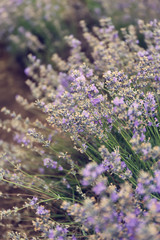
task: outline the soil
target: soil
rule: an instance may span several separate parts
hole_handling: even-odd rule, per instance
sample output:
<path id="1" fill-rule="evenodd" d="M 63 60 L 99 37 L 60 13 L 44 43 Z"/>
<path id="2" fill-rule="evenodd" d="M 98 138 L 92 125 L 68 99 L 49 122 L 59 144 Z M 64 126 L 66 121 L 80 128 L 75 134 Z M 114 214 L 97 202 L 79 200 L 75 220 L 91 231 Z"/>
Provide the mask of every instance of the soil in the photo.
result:
<path id="1" fill-rule="evenodd" d="M 0 45 L 0 107 L 6 106 L 11 109 L 15 109 L 19 108 L 19 107 L 15 100 L 15 96 L 18 94 L 21 94 L 26 97 L 29 93 L 29 90 L 25 84 L 26 77 L 25 76 L 23 72 L 23 70 L 11 55 L 5 50 L 5 46 L 1 44 Z"/>
<path id="2" fill-rule="evenodd" d="M 23 69 L 20 65 L 20 63 L 16 62 L 14 58 L 6 51 L 5 46 L 4 44 L 0 44 L 0 109 L 5 106 L 6 107 L 11 110 L 16 112 L 17 113 L 21 113 L 25 118 L 27 114 L 23 108 L 16 102 L 15 97 L 18 94 L 23 96 L 24 97 L 29 98 L 30 94 L 29 89 L 25 83 L 26 77 Z M 0 129 L 0 139 L 7 140 L 10 138 L 10 135 Z M 0 111 L 0 120 L 2 120 L 6 119 L 6 116 L 2 113 Z"/>

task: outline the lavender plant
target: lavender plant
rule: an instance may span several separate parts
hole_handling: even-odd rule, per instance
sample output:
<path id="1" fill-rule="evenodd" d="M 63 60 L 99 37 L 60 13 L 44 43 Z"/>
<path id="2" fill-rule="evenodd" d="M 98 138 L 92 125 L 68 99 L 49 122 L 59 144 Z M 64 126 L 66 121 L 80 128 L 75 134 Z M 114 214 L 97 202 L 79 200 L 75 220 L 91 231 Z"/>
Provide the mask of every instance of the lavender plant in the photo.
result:
<path id="1" fill-rule="evenodd" d="M 30 52 L 42 58 L 45 62 L 49 61 L 51 54 L 54 50 L 59 51 L 64 49 L 64 44 L 63 37 L 71 32 L 76 33 L 76 26 L 77 22 L 75 10 L 73 2 L 70 0 L 59 1 L 55 0 L 28 0 L 12 1 L 8 0 L 6 1 L 2 0 L 0 4 L 0 41 L 5 43 L 8 50 L 12 51 L 14 55 L 19 56 L 21 61 L 24 61 L 25 56 Z M 80 15 L 84 16 L 83 12 L 87 8 L 77 0 L 78 5 L 82 5 Z"/>
<path id="2" fill-rule="evenodd" d="M 92 25 L 100 18 L 103 16 L 111 16 L 117 29 L 130 23 L 135 24 L 138 18 L 148 20 L 155 18 L 159 19 L 159 13 L 160 5 L 158 0 L 150 1 L 134 1 L 116 1 L 113 2 L 109 0 L 105 1 L 101 0 L 87 0 L 83 1 L 77 0 L 76 3 L 71 0 L 64 0 L 60 2 L 56 0 L 32 0 L 6 1 L 2 0 L 0 4 L 0 10 L 1 14 L 0 19 L 1 20 L 0 27 L 0 41 L 5 42 L 7 49 L 11 51 L 26 65 L 24 58 L 30 52 L 46 62 L 50 61 L 51 54 L 55 51 L 64 52 L 65 43 L 63 40 L 64 36 L 71 33 L 75 35 L 79 35 L 79 20 L 84 19 Z"/>
<path id="3" fill-rule="evenodd" d="M 31 90 L 35 103 L 30 103 L 21 96 L 17 96 L 17 101 L 23 105 L 27 110 L 32 111 L 37 107 L 38 120 L 33 121 L 25 119 L 3 107 L 2 111 L 11 118 L 0 123 L 1 127 L 13 133 L 14 144 L 1 142 L 2 155 L 1 168 L 1 181 L 4 186 L 8 187 L 10 192 L 13 187 L 24 189 L 26 198 L 21 195 L 22 205 L 1 211 L 2 220 L 9 219 L 16 214 L 21 213 L 16 223 L 23 223 L 25 216 L 25 209 L 28 209 L 28 223 L 32 222 L 33 226 L 29 226 L 25 231 L 18 225 L 20 229 L 8 232 L 8 239 L 76 239 L 160 239 L 160 187 L 159 183 L 160 173 L 160 135 L 159 131 L 160 113 L 160 89 L 159 72 L 160 60 L 159 56 L 160 46 L 159 36 L 160 24 L 156 19 L 146 25 L 141 19 L 138 23 L 139 32 L 144 36 L 146 49 L 143 48 L 137 36 L 136 27 L 131 25 L 126 29 L 121 29 L 122 39 L 113 25 L 110 18 L 100 20 L 100 27 L 93 27 L 93 31 L 89 31 L 84 21 L 81 21 L 84 38 L 88 45 L 89 52 L 85 53 L 81 48 L 81 42 L 71 35 L 65 38 L 71 48 L 70 55 L 66 62 L 56 54 L 52 55 L 52 60 L 56 66 L 54 70 L 51 64 L 46 66 L 33 55 L 28 55 L 31 65 L 24 70 L 28 77 L 27 84 Z M 60 138 L 63 134 L 63 144 Z"/>
<path id="4" fill-rule="evenodd" d="M 155 19 L 159 19 L 159 16 L 160 4 L 158 0 L 152 0 L 154 1 L 148 0 L 120 0 L 122 1 L 115 0 L 114 2 L 110 0 L 104 1 L 106 0 L 97 0 L 97 2 L 101 4 L 101 15 L 102 13 L 108 16 L 112 17 L 114 24 L 118 27 L 127 26 L 125 25 L 131 24 L 135 24 L 139 18 L 147 21 Z"/>

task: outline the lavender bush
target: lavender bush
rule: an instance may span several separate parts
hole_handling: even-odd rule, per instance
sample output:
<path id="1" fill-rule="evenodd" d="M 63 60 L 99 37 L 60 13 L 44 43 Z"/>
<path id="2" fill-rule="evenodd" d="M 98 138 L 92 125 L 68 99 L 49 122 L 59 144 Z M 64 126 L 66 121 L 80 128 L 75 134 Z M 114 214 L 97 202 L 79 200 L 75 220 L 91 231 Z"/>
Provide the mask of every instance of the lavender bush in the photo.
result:
<path id="1" fill-rule="evenodd" d="M 125 26 L 129 24 L 134 24 L 136 23 L 138 19 L 142 19 L 146 21 L 154 19 L 159 19 L 160 3 L 158 0 L 123 0 L 119 1 L 117 0 L 113 1 L 109 0 L 105 1 L 106 0 L 96 0 L 101 6 L 101 14 L 104 12 L 105 15 L 112 17 L 113 21 L 115 25 L 120 27 Z"/>
<path id="2" fill-rule="evenodd" d="M 1 123 L 1 127 L 8 132 L 12 131 L 14 143 L 12 144 L 1 141 L 1 183 L 3 187 L 8 188 L 8 194 L 1 194 L 3 198 L 10 199 L 13 188 L 17 191 L 17 205 L 12 208 L 1 210 L 2 225 L 8 220 L 8 239 L 92 239 L 160 239 L 160 132 L 160 78 L 159 74 L 160 58 L 160 23 L 156 20 L 146 24 L 140 19 L 138 23 L 138 30 L 144 37 L 146 49 L 143 48 L 137 36 L 136 28 L 132 24 L 126 29 L 121 29 L 122 40 L 109 18 L 100 20 L 100 27 L 93 27 L 93 31 L 89 31 L 84 21 L 80 21 L 84 38 L 88 44 L 88 53 L 83 52 L 81 48 L 81 42 L 72 35 L 65 38 L 71 49 L 70 55 L 66 62 L 56 54 L 52 55 L 52 60 L 56 66 L 55 70 L 51 65 L 45 65 L 33 55 L 29 55 L 30 66 L 26 68 L 25 72 L 28 76 L 27 84 L 31 90 L 34 102 L 30 102 L 21 96 L 17 96 L 17 101 L 29 111 L 37 111 L 38 120 L 33 121 L 28 118 L 24 119 L 19 115 L 3 107 L 2 112 L 10 117 Z M 29 224 L 24 231 L 25 221 Z"/>
<path id="3" fill-rule="evenodd" d="M 49 61 L 51 53 L 56 50 L 62 51 L 64 48 L 64 44 L 63 37 L 71 32 L 76 33 L 76 28 L 77 20 L 74 5 L 72 0 L 65 0 L 61 1 L 55 0 L 18 0 L 2 0 L 0 4 L 0 41 L 5 43 L 9 51 L 20 57 L 21 61 L 25 61 L 26 57 L 25 56 L 30 52 L 40 57 L 45 61 Z M 86 9 L 84 4 L 82 4 L 77 0 L 77 4 L 81 6 L 80 11 L 80 15 L 84 17 L 83 11 Z"/>
<path id="4" fill-rule="evenodd" d="M 11 0 L 1 0 L 0 7 L 0 41 L 5 42 L 7 49 L 16 55 L 26 66 L 26 55 L 30 52 L 46 62 L 50 62 L 50 56 L 55 51 L 64 52 L 65 44 L 63 40 L 64 36 L 71 33 L 75 35 L 79 35 L 79 21 L 84 18 L 91 25 L 104 16 L 111 17 L 116 28 L 119 28 L 127 25 L 131 23 L 133 24 L 137 23 L 137 19 L 142 19 L 147 21 L 155 18 L 159 19 L 160 4 L 158 0 L 136 1 L 138 0 L 124 0 L 120 2 L 116 0 L 114 2 L 110 0 L 105 1 L 101 0 L 83 0 L 85 1 L 77 0 L 76 2 L 72 0 L 65 0 L 61 1 L 55 0 Z"/>

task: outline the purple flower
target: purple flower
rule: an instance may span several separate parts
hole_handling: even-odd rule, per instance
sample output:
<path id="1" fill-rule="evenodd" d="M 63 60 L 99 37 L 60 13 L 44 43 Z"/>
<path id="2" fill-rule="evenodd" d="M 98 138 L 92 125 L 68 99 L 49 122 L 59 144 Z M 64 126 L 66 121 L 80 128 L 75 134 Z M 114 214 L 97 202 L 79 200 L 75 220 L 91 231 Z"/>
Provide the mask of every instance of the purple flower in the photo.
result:
<path id="1" fill-rule="evenodd" d="M 43 207 L 45 206 L 38 206 L 36 213 L 36 214 L 41 215 L 45 215 L 49 213 L 50 212 Z"/>
<path id="2" fill-rule="evenodd" d="M 48 233 L 48 235 L 49 239 L 64 240 L 66 239 L 66 237 L 68 230 L 67 229 L 62 227 L 58 225 L 55 229 L 50 229 Z"/>
<path id="3" fill-rule="evenodd" d="M 142 132 L 140 139 L 141 143 L 142 142 L 145 140 L 145 136 Z"/>
<path id="4" fill-rule="evenodd" d="M 122 104 L 124 104 L 124 98 L 122 97 L 123 98 L 116 97 L 113 101 L 114 105 L 118 106 Z"/>
<path id="5" fill-rule="evenodd" d="M 65 124 L 67 121 L 65 118 L 62 118 L 62 124 Z"/>
<path id="6" fill-rule="evenodd" d="M 158 199 L 151 199 L 148 204 L 147 207 L 148 207 L 150 211 L 158 213 L 160 213 L 160 202 L 158 201 L 156 200 Z"/>
<path id="7" fill-rule="evenodd" d="M 93 186 L 93 191 L 98 195 L 99 195 L 106 190 L 106 187 L 103 181 L 101 182 L 99 182 L 94 188 Z"/>
<path id="8" fill-rule="evenodd" d="M 98 177 L 98 176 L 102 174 L 105 170 L 102 164 L 98 165 L 96 165 L 98 164 L 94 162 L 92 163 L 87 164 L 86 168 L 84 168 L 81 172 L 81 173 L 83 176 L 82 184 L 86 186 L 90 184 L 95 181 Z"/>
<path id="9" fill-rule="evenodd" d="M 126 166 L 125 162 L 122 161 L 121 164 L 122 169 L 124 169 Z"/>
<path id="10" fill-rule="evenodd" d="M 24 71 L 24 73 L 28 76 L 30 72 L 30 68 L 28 66 Z"/>
<path id="11" fill-rule="evenodd" d="M 145 190 L 142 183 L 138 183 L 136 190 L 137 193 L 143 195 L 141 194 L 145 194 Z"/>
<path id="12" fill-rule="evenodd" d="M 99 93 L 99 92 L 97 88 L 93 83 L 90 87 L 90 90 L 93 91 L 95 92 L 93 93 Z"/>
<path id="13" fill-rule="evenodd" d="M 114 191 L 111 195 L 111 198 L 113 202 L 116 202 L 118 199 L 118 194 L 115 192 Z"/>
<path id="14" fill-rule="evenodd" d="M 104 101 L 104 97 L 100 94 L 101 95 L 96 96 L 96 98 L 91 98 L 91 102 L 94 106 L 95 105 L 103 101 Z"/>
<path id="15" fill-rule="evenodd" d="M 32 206 L 36 204 L 38 200 L 38 198 L 36 197 L 32 197 L 34 198 L 30 201 L 30 205 L 32 205 Z"/>
<path id="16" fill-rule="evenodd" d="M 154 178 L 156 185 L 156 192 L 159 193 L 160 193 L 160 170 L 156 170 L 155 173 L 155 177 Z"/>
<path id="17" fill-rule="evenodd" d="M 44 166 L 46 166 L 47 168 L 50 167 L 54 169 L 58 168 L 57 167 L 57 162 L 52 160 L 53 159 L 48 158 L 45 158 L 44 160 L 43 158 Z"/>
<path id="18" fill-rule="evenodd" d="M 84 109 L 82 113 L 87 119 L 89 116 L 89 112 L 85 110 Z"/>
<path id="19" fill-rule="evenodd" d="M 79 47 L 81 44 L 82 43 L 78 40 L 74 38 L 72 38 L 71 43 L 72 47 L 75 48 Z M 73 37 L 73 36 L 72 35 L 72 37 Z"/>
<path id="20" fill-rule="evenodd" d="M 104 170 L 102 163 L 101 165 L 97 165 L 96 163 L 91 163 L 87 165 L 85 169 L 84 169 L 82 173 L 84 177 L 92 176 L 94 178 L 98 177 Z"/>
<path id="21" fill-rule="evenodd" d="M 49 236 L 48 234 L 49 239 L 54 239 L 55 235 L 53 229 L 50 229 L 49 232 Z"/>
<path id="22" fill-rule="evenodd" d="M 59 164 L 58 170 L 61 171 L 63 170 L 63 167 L 60 165 Z"/>
<path id="23" fill-rule="evenodd" d="M 134 228 L 137 226 L 138 222 L 138 219 L 136 215 L 132 213 L 128 213 L 128 214 L 125 219 L 126 225 L 128 229 L 130 234 L 134 234 L 134 230 L 135 232 Z"/>
<path id="24" fill-rule="evenodd" d="M 110 118 L 107 119 L 108 123 L 112 123 L 112 119 Z"/>
<path id="25" fill-rule="evenodd" d="M 93 70 L 91 69 L 90 68 L 86 74 L 87 79 L 88 78 L 92 76 L 93 76 Z"/>
<path id="26" fill-rule="evenodd" d="M 139 121 L 137 120 L 135 120 L 134 125 L 134 127 L 138 127 L 139 125 Z"/>

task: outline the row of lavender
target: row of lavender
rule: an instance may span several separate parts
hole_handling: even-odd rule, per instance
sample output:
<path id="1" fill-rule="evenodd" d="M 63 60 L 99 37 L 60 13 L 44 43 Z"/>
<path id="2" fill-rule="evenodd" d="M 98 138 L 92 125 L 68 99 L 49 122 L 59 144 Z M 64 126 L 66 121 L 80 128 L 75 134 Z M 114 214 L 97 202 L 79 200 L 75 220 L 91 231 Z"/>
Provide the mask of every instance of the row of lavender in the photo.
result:
<path id="1" fill-rule="evenodd" d="M 75 0 L 63 0 L 61 1 L 55 0 L 1 0 L 0 5 L 0 42 L 5 42 L 8 49 L 10 51 L 19 57 L 24 65 L 27 63 L 26 59 L 26 55 L 30 52 L 48 62 L 50 62 L 51 54 L 55 51 L 63 52 L 66 45 L 62 38 L 70 33 L 74 33 L 74 35 L 79 35 L 79 20 L 85 19 L 90 26 L 102 17 L 111 17 L 114 25 L 118 28 L 136 23 L 138 19 L 142 19 L 146 21 L 155 19 L 159 19 L 160 5 L 159 0 L 115 0 L 114 2 L 111 0 Z"/>
<path id="2" fill-rule="evenodd" d="M 86 54 L 81 48 L 81 42 L 71 35 L 64 38 L 71 48 L 70 55 L 66 61 L 60 58 L 57 54 L 53 54 L 50 65 L 42 64 L 40 59 L 30 54 L 29 58 L 30 64 L 25 71 L 29 78 L 26 83 L 30 87 L 33 98 L 30 102 L 21 96 L 16 96 L 17 100 L 29 112 L 35 112 L 37 119 L 34 121 L 10 111 L 4 107 L 1 111 L 10 118 L 0 123 L 1 127 L 13 134 L 14 143 L 0 142 L 2 151 L 1 162 L 1 184 L 9 193 L 2 193 L 2 198 L 10 199 L 12 195 L 12 203 L 17 205 L 12 208 L 1 211 L 2 225 L 6 220 L 11 230 L 8 234 L 8 239 L 53 239 L 57 240 L 70 239 L 160 239 L 160 131 L 160 78 L 159 74 L 160 62 L 160 23 L 156 20 L 146 24 L 140 19 L 136 27 L 130 25 L 127 29 L 123 28 L 120 33 L 115 29 L 110 18 L 100 20 L 99 27 L 95 26 L 92 31 L 89 31 L 84 21 L 80 22 L 87 48 Z"/>

